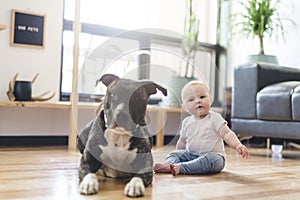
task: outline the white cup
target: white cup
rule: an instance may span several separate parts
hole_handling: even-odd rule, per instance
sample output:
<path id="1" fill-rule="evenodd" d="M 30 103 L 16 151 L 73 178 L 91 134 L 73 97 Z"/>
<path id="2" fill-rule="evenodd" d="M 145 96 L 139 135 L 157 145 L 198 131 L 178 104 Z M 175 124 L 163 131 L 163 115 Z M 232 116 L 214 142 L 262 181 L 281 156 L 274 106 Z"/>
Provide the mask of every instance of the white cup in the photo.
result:
<path id="1" fill-rule="evenodd" d="M 281 153 L 283 148 L 283 145 L 273 145 L 275 144 L 271 145 L 272 152 L 275 153 Z"/>

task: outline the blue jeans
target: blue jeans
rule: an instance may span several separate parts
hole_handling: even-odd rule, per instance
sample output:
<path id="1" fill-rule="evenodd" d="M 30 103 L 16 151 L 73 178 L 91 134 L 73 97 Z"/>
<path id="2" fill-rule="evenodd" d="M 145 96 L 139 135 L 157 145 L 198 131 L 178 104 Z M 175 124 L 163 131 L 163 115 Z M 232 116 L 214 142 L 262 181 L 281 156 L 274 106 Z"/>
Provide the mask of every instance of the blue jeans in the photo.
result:
<path id="1" fill-rule="evenodd" d="M 201 155 L 195 155 L 190 153 L 186 150 L 175 150 L 168 154 L 167 159 L 166 157 L 166 162 L 172 164 L 179 164 L 180 162 L 180 174 L 212 174 L 221 172 L 225 165 L 225 161 L 224 157 L 218 154 L 213 152 L 209 152 Z"/>

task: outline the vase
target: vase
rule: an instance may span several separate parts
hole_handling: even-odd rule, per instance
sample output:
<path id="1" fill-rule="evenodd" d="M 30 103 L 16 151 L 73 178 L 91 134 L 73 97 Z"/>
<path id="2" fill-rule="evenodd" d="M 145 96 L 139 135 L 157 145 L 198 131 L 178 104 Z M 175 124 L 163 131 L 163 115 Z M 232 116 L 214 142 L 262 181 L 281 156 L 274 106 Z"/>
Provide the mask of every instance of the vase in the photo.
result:
<path id="1" fill-rule="evenodd" d="M 31 101 L 32 89 L 32 83 L 29 81 L 16 81 L 14 87 L 14 92 L 15 100 L 18 101 Z"/>
<path id="2" fill-rule="evenodd" d="M 258 54 L 256 55 L 250 55 L 247 57 L 247 61 L 250 62 L 254 62 L 252 63 L 259 62 L 263 62 L 275 64 L 278 64 L 278 60 L 276 56 L 272 55 Z"/>
<path id="3" fill-rule="evenodd" d="M 181 106 L 182 104 L 181 95 L 181 91 L 184 85 L 193 80 L 195 80 L 195 78 L 191 77 L 185 77 L 175 76 L 173 77 L 172 77 L 168 85 L 169 86 L 168 90 L 168 94 L 163 100 L 163 104 L 167 106 Z"/>

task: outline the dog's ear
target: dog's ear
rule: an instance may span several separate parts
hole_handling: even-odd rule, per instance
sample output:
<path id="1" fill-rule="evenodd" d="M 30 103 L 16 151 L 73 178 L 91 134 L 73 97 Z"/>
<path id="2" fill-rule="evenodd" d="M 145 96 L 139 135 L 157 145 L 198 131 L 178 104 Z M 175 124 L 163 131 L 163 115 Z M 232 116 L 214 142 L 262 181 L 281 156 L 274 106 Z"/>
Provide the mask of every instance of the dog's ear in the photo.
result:
<path id="1" fill-rule="evenodd" d="M 113 81 L 121 79 L 119 77 L 113 74 L 104 74 L 101 78 L 96 81 L 96 87 L 97 85 L 100 81 L 105 85 L 107 86 L 111 84 Z"/>
<path id="2" fill-rule="evenodd" d="M 143 83 L 143 87 L 144 87 L 146 91 L 149 96 L 156 93 L 157 91 L 158 88 L 166 97 L 167 95 L 167 89 L 166 89 L 163 87 L 151 81 L 140 81 Z"/>

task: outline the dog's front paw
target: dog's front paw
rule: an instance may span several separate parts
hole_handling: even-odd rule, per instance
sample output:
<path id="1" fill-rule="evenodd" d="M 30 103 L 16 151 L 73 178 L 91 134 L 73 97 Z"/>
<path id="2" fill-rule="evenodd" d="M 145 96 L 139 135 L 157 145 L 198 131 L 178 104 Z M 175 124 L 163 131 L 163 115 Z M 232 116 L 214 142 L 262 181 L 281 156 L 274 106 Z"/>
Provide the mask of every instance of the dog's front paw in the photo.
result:
<path id="1" fill-rule="evenodd" d="M 124 194 L 130 197 L 136 197 L 143 196 L 145 191 L 145 187 L 141 178 L 139 177 L 135 177 L 131 179 L 129 183 L 127 183 L 124 189 Z"/>
<path id="2" fill-rule="evenodd" d="M 90 173 L 85 176 L 80 184 L 79 189 L 81 194 L 89 195 L 90 194 L 94 194 L 98 192 L 98 189 L 99 185 L 98 180 L 96 174 L 92 173 Z"/>

